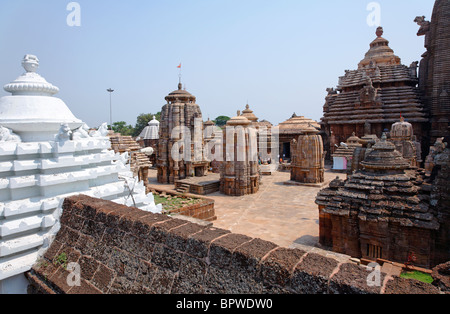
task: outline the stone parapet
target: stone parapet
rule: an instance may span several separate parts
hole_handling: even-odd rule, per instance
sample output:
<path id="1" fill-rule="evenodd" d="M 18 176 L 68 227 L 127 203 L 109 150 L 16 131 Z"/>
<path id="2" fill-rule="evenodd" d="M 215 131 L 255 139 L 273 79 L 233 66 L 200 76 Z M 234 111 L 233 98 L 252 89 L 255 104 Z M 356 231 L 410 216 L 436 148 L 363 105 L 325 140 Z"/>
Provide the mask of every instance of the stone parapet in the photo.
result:
<path id="1" fill-rule="evenodd" d="M 138 293 L 207 294 L 281 293 L 287 294 L 340 293 L 366 294 L 371 293 L 418 293 L 437 294 L 441 291 L 434 286 L 381 274 L 380 286 L 370 287 L 367 279 L 371 273 L 366 268 L 300 249 L 286 249 L 269 242 L 224 230 L 196 224 L 158 214 L 153 214 L 113 203 L 81 195 L 65 199 L 61 223 L 62 227 L 51 247 L 27 275 L 30 282 L 29 293 L 62 294 L 91 294 L 95 293 L 112 294 Z M 80 267 L 80 285 L 69 286 L 67 279 L 73 273 L 65 266 L 76 262 Z"/>

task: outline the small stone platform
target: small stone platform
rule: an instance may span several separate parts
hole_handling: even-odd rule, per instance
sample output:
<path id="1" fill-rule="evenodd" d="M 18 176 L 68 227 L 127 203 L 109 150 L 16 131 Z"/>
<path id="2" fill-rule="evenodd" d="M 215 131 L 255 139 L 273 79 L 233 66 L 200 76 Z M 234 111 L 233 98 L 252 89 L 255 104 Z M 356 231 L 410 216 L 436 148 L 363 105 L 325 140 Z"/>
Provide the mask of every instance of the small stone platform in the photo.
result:
<path id="1" fill-rule="evenodd" d="M 175 187 L 176 191 L 180 193 L 189 193 L 199 195 L 206 195 L 214 193 L 220 190 L 220 175 L 212 173 L 206 176 L 200 177 L 194 177 L 186 179 L 175 181 Z"/>

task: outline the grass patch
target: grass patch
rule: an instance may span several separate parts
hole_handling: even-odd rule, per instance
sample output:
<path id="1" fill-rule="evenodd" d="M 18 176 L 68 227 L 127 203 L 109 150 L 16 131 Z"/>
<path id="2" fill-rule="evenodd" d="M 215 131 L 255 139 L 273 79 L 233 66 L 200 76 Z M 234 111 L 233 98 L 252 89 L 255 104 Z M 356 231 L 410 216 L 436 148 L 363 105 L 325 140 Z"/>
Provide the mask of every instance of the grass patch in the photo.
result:
<path id="1" fill-rule="evenodd" d="M 403 271 L 400 277 L 402 278 L 409 279 L 414 279 L 423 282 L 431 284 L 433 281 L 433 277 L 432 279 L 431 275 L 422 272 L 416 271 Z"/>
<path id="2" fill-rule="evenodd" d="M 203 201 L 200 199 L 198 199 L 186 197 L 180 197 L 169 195 L 161 195 L 157 193 L 153 193 L 154 197 L 154 200 L 156 205 L 160 204 L 163 206 L 163 210 L 166 214 L 170 214 L 172 212 L 171 211 L 179 209 L 188 206 L 201 203 Z"/>

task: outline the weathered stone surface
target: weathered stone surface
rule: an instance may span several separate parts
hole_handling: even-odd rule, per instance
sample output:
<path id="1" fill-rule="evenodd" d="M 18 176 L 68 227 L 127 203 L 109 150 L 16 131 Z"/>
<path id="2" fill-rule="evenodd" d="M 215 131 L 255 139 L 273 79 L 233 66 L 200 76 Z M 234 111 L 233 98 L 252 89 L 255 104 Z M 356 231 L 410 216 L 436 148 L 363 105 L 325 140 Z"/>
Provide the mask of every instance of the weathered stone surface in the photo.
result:
<path id="1" fill-rule="evenodd" d="M 117 211 L 135 221 L 130 228 L 121 229 L 120 224 L 114 223 L 110 228 L 123 233 L 123 238 L 119 241 L 96 242 L 92 236 L 83 233 L 92 231 L 85 228 L 72 230 L 71 219 L 63 219 L 66 223 L 62 225 L 61 233 L 44 256 L 27 275 L 30 283 L 29 293 L 60 294 L 205 294 L 221 293 L 228 294 L 265 294 L 276 293 L 280 294 L 301 293 L 380 293 L 381 289 L 372 289 L 363 284 L 368 272 L 346 263 L 338 269 L 334 260 L 313 253 L 306 255 L 302 250 L 281 248 L 272 243 L 219 229 L 200 226 L 170 218 L 160 219 L 160 215 L 150 214 L 146 216 L 129 214 L 137 209 L 130 207 L 127 215 L 125 208 L 115 207 Z M 77 262 L 81 268 L 81 286 L 70 287 L 67 283 L 67 277 L 70 273 L 64 266 L 71 262 Z M 430 293 L 437 293 L 439 289 L 429 285 L 418 285 L 409 281 L 401 282 L 403 290 Z M 105 219 L 97 213 L 108 210 L 110 203 L 100 202 L 91 207 L 97 212 L 92 221 Z M 74 205 L 73 199 L 68 199 L 65 205 L 67 209 L 63 215 L 70 215 L 74 212 L 69 207 Z M 78 212 L 84 220 L 91 220 L 93 212 Z M 74 232 L 78 232 L 77 242 L 67 237 Z M 141 236 L 136 230 L 147 230 Z M 158 229 L 158 235 L 151 235 Z"/>

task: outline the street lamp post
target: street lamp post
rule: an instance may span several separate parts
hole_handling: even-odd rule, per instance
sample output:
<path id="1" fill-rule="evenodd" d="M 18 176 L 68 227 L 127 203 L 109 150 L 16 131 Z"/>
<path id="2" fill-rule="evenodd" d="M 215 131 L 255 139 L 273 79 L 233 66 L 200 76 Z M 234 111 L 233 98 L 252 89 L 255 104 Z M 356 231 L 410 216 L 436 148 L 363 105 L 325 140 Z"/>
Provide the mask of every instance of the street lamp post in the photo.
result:
<path id="1" fill-rule="evenodd" d="M 114 90 L 110 88 L 106 90 L 108 91 L 107 92 L 111 93 L 110 94 L 110 125 L 111 131 L 113 126 L 112 117 L 112 94 L 114 91 Z"/>

